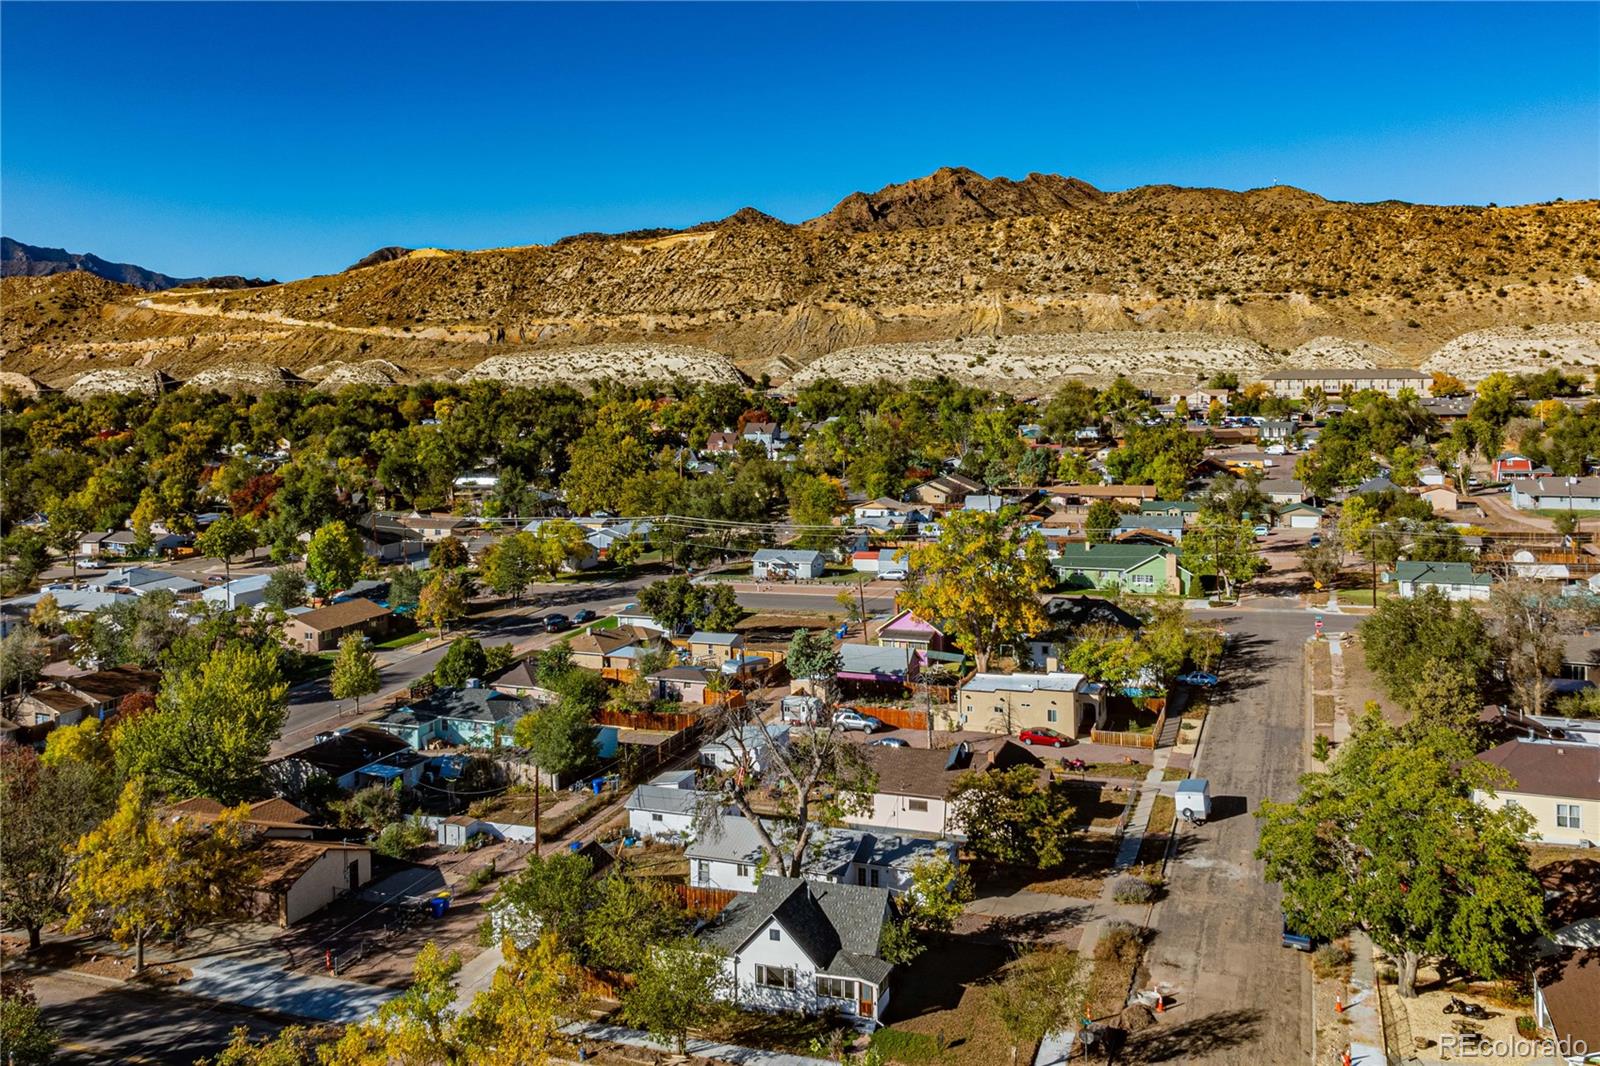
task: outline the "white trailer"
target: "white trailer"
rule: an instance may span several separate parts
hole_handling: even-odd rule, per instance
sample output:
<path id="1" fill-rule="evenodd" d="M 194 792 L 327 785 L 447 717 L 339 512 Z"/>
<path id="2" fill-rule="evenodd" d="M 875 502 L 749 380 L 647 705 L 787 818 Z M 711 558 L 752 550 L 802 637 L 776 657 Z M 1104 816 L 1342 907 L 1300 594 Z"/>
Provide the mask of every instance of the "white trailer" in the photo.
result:
<path id="1" fill-rule="evenodd" d="M 1177 816 L 1196 825 L 1204 824 L 1211 812 L 1211 801 L 1207 779 L 1191 778 L 1179 783 L 1176 790 L 1175 805 Z"/>

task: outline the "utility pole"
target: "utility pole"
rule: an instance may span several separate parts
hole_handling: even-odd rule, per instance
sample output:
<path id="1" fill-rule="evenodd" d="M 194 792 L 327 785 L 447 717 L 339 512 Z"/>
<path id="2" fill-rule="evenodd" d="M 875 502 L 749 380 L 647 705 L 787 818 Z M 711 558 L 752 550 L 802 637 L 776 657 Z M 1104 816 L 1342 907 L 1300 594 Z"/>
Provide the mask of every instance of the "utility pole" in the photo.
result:
<path id="1" fill-rule="evenodd" d="M 864 600 L 864 581 L 858 577 L 858 600 L 861 623 L 861 641 L 863 645 L 868 644 L 867 635 L 867 615 Z"/>
<path id="2" fill-rule="evenodd" d="M 540 828 L 541 796 L 542 784 L 538 764 L 534 762 L 534 846 L 533 853 L 535 858 L 539 858 L 542 839 L 542 829 Z"/>

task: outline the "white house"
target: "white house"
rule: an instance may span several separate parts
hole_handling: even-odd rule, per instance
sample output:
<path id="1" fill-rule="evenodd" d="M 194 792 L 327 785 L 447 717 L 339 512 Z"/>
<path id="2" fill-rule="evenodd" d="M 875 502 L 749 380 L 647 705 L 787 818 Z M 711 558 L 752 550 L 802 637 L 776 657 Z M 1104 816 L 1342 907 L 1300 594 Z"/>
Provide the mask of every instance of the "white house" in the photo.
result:
<path id="1" fill-rule="evenodd" d="M 960 838 L 947 797 L 959 776 L 970 771 L 984 771 L 1026 766 L 1043 770 L 1040 758 L 1011 740 L 974 741 L 963 741 L 948 749 L 904 748 L 869 746 L 863 750 L 877 775 L 877 786 L 868 812 L 844 814 L 846 823 L 879 832 L 893 831 Z"/>
<path id="2" fill-rule="evenodd" d="M 880 521 L 896 527 L 924 521 L 929 517 L 923 510 L 912 504 L 886 498 L 878 498 L 855 506 L 853 510 L 854 519 L 858 523 L 873 521 Z"/>
<path id="3" fill-rule="evenodd" d="M 1600 511 L 1600 477 L 1527 477 L 1511 480 L 1510 496 L 1513 507 L 1524 510 L 1577 510 Z"/>
<path id="4" fill-rule="evenodd" d="M 256 574 L 241 577 L 221 585 L 205 589 L 202 593 L 202 598 L 206 603 L 218 605 L 227 610 L 259 605 L 265 601 L 266 588 L 270 580 L 270 574 Z"/>
<path id="5" fill-rule="evenodd" d="M 813 550 L 767 548 L 754 553 L 752 570 L 755 580 L 762 581 L 814 579 L 821 577 L 824 571 L 825 561 L 821 552 Z"/>
<path id="6" fill-rule="evenodd" d="M 1429 588 L 1435 589 L 1451 600 L 1488 600 L 1492 584 L 1492 574 L 1475 572 L 1468 563 L 1419 562 L 1403 561 L 1395 565 L 1394 576 L 1401 598 L 1410 598 Z"/>
<path id="7" fill-rule="evenodd" d="M 887 1003 L 893 965 L 879 956 L 880 945 L 894 912 L 886 890 L 850 885 L 825 884 L 773 875 L 766 877 L 757 893 L 737 898 L 698 936 L 721 953 L 733 1000 L 742 1006 L 767 1011 L 817 1013 L 830 1008 L 869 1027 L 876 1025 Z"/>
<path id="8" fill-rule="evenodd" d="M 147 567 L 132 566 L 110 571 L 84 581 L 87 588 L 103 590 L 120 590 L 140 595 L 155 591 L 167 591 L 179 596 L 200 592 L 203 587 L 200 583 L 180 575 Z"/>
<path id="9" fill-rule="evenodd" d="M 912 871 L 917 863 L 940 858 L 957 859 L 955 846 L 950 842 L 859 830 L 813 827 L 803 873 L 807 879 L 823 882 L 851 884 L 886 889 L 897 896 L 912 888 Z M 753 893 L 765 874 L 764 845 L 755 827 L 740 814 L 727 813 L 707 824 L 686 849 L 690 886 Z M 766 823 L 769 833 L 779 837 L 792 836 L 794 826 L 775 820 Z"/>
<path id="10" fill-rule="evenodd" d="M 691 771 L 688 775 L 671 773 L 660 775 L 648 783 L 636 787 L 626 802 L 630 831 L 637 836 L 648 839 L 687 839 L 693 836 L 693 824 L 696 810 L 705 795 L 694 788 L 694 776 Z"/>
<path id="11" fill-rule="evenodd" d="M 789 726 L 773 723 L 764 726 L 751 722 L 737 731 L 730 729 L 702 746 L 699 751 L 699 764 L 724 772 L 731 772 L 747 762 L 751 770 L 758 773 L 764 770 L 769 759 L 771 748 L 786 749 L 789 743 Z"/>

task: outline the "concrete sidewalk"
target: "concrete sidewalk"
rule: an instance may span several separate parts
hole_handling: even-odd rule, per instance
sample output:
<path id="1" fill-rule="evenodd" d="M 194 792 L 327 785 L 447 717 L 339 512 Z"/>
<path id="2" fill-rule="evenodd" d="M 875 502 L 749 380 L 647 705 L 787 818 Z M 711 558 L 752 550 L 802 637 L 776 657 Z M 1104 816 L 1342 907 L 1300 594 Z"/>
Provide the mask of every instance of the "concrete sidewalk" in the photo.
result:
<path id="1" fill-rule="evenodd" d="M 258 959 L 225 957 L 192 963 L 193 977 L 179 986 L 184 993 L 225 1003 L 307 1019 L 347 1024 L 370 1018 L 383 1004 L 400 994 L 393 990 L 330 977 L 291 974 L 275 962 Z"/>

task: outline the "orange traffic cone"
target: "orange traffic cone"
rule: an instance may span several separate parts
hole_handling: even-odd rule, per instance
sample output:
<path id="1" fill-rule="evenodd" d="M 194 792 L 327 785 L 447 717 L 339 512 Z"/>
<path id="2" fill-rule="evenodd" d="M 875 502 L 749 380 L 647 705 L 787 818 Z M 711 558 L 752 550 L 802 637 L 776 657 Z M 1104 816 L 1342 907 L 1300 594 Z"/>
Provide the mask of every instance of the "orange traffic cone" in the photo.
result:
<path id="1" fill-rule="evenodd" d="M 1342 1014 L 1343 1011 L 1342 1000 L 1341 996 L 1336 996 L 1335 1007 L 1335 1014 Z"/>
<path id="2" fill-rule="evenodd" d="M 1341 1063 L 1342 1061 L 1342 1066 L 1352 1066 L 1352 1058 L 1350 1050 L 1347 1048 L 1342 1054 Z"/>
<path id="3" fill-rule="evenodd" d="M 1164 1013 L 1164 995 L 1158 994 L 1155 1006 L 1155 1013 L 1159 1015 Z"/>

